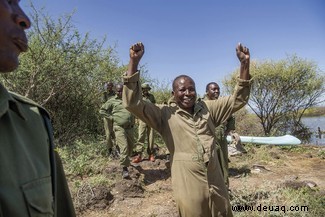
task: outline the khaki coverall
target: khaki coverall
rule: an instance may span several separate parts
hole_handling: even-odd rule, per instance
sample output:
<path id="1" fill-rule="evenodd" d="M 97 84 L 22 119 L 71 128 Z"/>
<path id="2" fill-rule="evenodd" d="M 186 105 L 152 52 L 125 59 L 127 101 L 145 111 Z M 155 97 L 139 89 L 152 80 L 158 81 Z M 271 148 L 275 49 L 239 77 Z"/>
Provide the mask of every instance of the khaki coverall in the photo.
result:
<path id="1" fill-rule="evenodd" d="M 101 115 L 109 120 L 113 122 L 113 130 L 115 134 L 116 140 L 116 145 L 118 145 L 120 149 L 120 165 L 124 167 L 128 167 L 130 165 L 130 161 L 129 157 L 131 156 L 134 145 L 134 129 L 135 119 L 133 115 L 127 110 L 122 106 L 122 101 L 123 100 L 116 96 L 112 97 L 101 107 L 100 112 Z"/>
<path id="2" fill-rule="evenodd" d="M 171 168 L 172 186 L 176 203 L 180 216 L 193 217 L 228 216 L 232 216 L 228 193 L 223 177 L 216 152 L 215 127 L 226 121 L 233 113 L 243 107 L 248 101 L 250 89 L 250 81 L 238 79 L 238 84 L 236 90 L 232 96 L 219 98 L 217 101 L 201 102 L 196 103 L 194 109 L 194 114 L 192 115 L 177 106 L 173 106 L 163 105 L 159 106 L 143 101 L 141 95 L 141 88 L 139 82 L 139 74 L 138 72 L 130 76 L 124 76 L 123 103 L 126 108 L 153 128 L 161 135 L 171 154 Z"/>
<path id="3" fill-rule="evenodd" d="M 70 217 L 75 216 L 73 205 L 62 165 L 59 156 L 54 150 L 50 120 L 47 111 L 31 100 L 14 93 L 9 93 L 0 83 L 0 216 L 11 217 L 20 217 L 39 216 Z"/>

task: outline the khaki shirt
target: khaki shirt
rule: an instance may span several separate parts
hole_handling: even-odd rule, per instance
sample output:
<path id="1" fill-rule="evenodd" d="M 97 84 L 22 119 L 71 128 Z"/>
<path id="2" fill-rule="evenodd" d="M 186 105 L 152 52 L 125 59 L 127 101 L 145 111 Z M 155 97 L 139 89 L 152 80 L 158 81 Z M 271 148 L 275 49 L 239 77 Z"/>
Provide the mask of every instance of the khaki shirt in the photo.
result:
<path id="1" fill-rule="evenodd" d="M 156 101 L 154 95 L 150 93 L 148 93 L 148 96 L 142 96 L 143 98 L 143 100 L 150 102 L 154 104 L 156 103 Z"/>
<path id="2" fill-rule="evenodd" d="M 221 97 L 216 101 L 210 101 L 206 102 L 200 101 L 195 104 L 193 116 L 175 104 L 167 105 L 156 105 L 143 101 L 141 95 L 141 88 L 139 82 L 139 74 L 138 72 L 131 76 L 124 76 L 123 101 L 125 107 L 135 115 L 145 122 L 159 133 L 160 133 L 171 154 L 172 161 L 171 175 L 172 173 L 172 182 L 175 199 L 182 216 L 198 216 L 221 215 L 232 216 L 231 212 L 227 189 L 224 183 L 215 148 L 215 127 L 223 123 L 235 112 L 241 108 L 248 102 L 250 90 L 250 81 L 238 79 L 238 84 L 236 90 L 232 96 L 225 97 Z"/>
<path id="3" fill-rule="evenodd" d="M 113 121 L 113 125 L 114 124 L 123 128 L 131 128 L 133 127 L 135 123 L 135 119 L 133 115 L 127 110 L 123 107 L 122 103 L 122 99 L 121 99 L 116 96 L 112 97 L 101 107 L 99 112 L 101 115 L 109 120 Z"/>

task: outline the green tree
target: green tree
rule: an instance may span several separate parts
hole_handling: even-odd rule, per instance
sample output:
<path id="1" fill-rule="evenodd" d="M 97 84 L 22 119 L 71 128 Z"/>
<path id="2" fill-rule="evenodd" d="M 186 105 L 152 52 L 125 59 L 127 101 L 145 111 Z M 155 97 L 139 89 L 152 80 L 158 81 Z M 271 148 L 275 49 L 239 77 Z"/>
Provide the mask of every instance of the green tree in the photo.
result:
<path id="1" fill-rule="evenodd" d="M 99 41 L 90 39 L 89 33 L 82 35 L 75 27 L 72 23 L 72 14 L 65 15 L 55 20 L 43 13 L 43 10 L 38 10 L 31 4 L 33 12 L 30 16 L 33 24 L 28 33 L 29 43 L 29 51 L 24 54 L 20 57 L 20 66 L 15 73 L 8 74 L 1 78 L 3 83 L 11 90 L 17 92 L 30 98 L 42 105 L 50 112 L 55 130 L 55 137 L 58 144 L 68 144 L 72 141 L 83 136 L 91 134 L 96 135 L 102 127 L 102 121 L 98 114 L 100 103 L 99 89 L 103 80 L 120 81 L 121 74 L 126 68 L 118 66 L 119 61 L 113 48 L 104 48 L 105 40 Z"/>
<path id="2" fill-rule="evenodd" d="M 152 81 L 154 88 L 154 89 L 153 93 L 156 99 L 157 104 L 166 104 L 171 96 L 172 91 L 171 88 L 171 82 L 165 81 L 160 81 L 156 79 Z"/>
<path id="3" fill-rule="evenodd" d="M 294 55 L 279 61 L 274 61 L 252 62 L 250 69 L 253 80 L 253 85 L 251 91 L 250 100 L 248 104 L 249 108 L 256 114 L 263 128 L 265 135 L 277 135 L 289 132 L 290 133 L 297 136 L 302 139 L 308 139 L 309 134 L 307 128 L 302 124 L 301 119 L 306 109 L 310 108 L 319 104 L 324 100 L 322 97 L 325 91 L 324 86 L 325 77 L 314 62 L 303 59 Z M 224 84 L 228 92 L 234 87 L 235 78 L 238 72 L 231 74 L 231 78 L 225 80 Z"/>

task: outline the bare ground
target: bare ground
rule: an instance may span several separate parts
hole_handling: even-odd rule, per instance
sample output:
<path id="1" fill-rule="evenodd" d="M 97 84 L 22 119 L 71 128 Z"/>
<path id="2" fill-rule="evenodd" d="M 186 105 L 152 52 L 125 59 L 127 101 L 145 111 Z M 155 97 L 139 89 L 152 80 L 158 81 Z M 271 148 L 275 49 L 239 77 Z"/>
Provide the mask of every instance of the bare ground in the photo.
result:
<path id="1" fill-rule="evenodd" d="M 85 193 L 79 192 L 84 201 L 78 201 L 78 216 L 83 217 L 123 217 L 132 216 L 151 217 L 155 216 L 164 217 L 174 217 L 178 216 L 172 193 L 171 184 L 170 171 L 165 165 L 164 155 L 162 155 L 154 162 L 145 160 L 138 164 L 134 165 L 130 168 L 131 180 L 123 180 L 121 177 L 121 172 L 117 161 L 112 161 L 109 167 L 102 172 L 109 178 L 114 176 L 117 181 L 108 188 L 101 187 L 95 188 L 84 188 Z M 241 156 L 230 157 L 230 187 L 232 194 L 232 201 L 243 191 L 247 192 L 252 191 L 256 193 L 252 197 L 267 197 L 271 189 L 284 187 L 299 188 L 305 186 L 312 188 L 318 187 L 321 196 L 325 196 L 325 166 L 324 153 L 324 148 L 316 147 L 310 147 L 307 152 L 305 151 L 301 153 L 293 151 L 284 150 L 276 147 L 272 147 L 267 151 L 267 156 L 265 159 L 254 156 L 261 154 L 253 149 L 249 150 L 249 153 Z"/>

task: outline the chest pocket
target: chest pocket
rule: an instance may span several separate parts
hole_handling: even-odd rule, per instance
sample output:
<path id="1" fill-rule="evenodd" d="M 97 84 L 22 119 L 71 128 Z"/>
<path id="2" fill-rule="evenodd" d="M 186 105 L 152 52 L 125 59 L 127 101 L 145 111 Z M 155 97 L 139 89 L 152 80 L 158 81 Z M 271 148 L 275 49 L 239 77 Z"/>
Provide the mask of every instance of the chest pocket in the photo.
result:
<path id="1" fill-rule="evenodd" d="M 47 178 L 43 178 L 24 184 L 22 187 L 23 193 L 26 201 L 26 205 L 29 212 L 29 216 L 32 217 L 50 217 L 54 216 L 54 206 L 52 190 L 51 179 L 50 177 L 45 177 Z"/>

